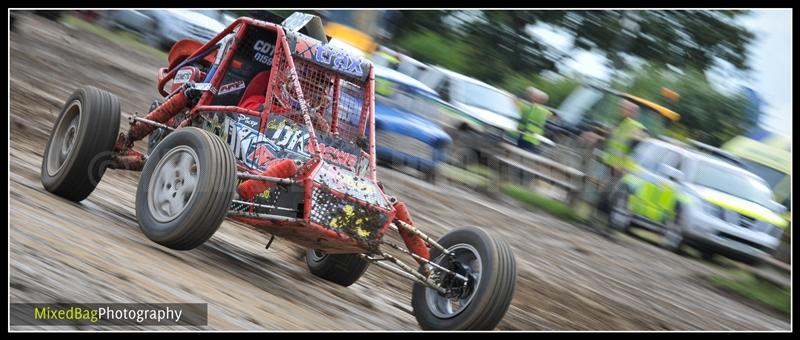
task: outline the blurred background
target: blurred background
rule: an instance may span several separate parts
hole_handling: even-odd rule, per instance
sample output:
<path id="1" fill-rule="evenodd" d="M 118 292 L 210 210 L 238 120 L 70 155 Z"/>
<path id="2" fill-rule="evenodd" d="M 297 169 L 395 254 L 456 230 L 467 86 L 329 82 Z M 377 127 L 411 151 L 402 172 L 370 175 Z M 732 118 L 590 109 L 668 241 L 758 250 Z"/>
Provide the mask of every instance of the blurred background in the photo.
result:
<path id="1" fill-rule="evenodd" d="M 420 188 L 468 191 L 477 203 L 524 209 L 615 241 L 632 239 L 714 267 L 698 269 L 710 278 L 711 285 L 786 317 L 790 309 L 791 171 L 792 118 L 791 83 L 791 10 L 303 10 L 322 19 L 329 42 L 372 61 L 376 66 L 376 129 L 378 159 L 385 168 L 421 181 Z M 174 42 L 186 38 L 206 42 L 242 15 L 280 24 L 293 10 L 200 10 L 36 11 L 10 11 L 10 29 L 18 35 L 47 34 L 47 29 L 20 21 L 44 20 L 85 33 L 117 44 L 92 43 L 98 50 L 120 48 L 138 51 L 129 61 L 145 60 L 150 64 L 163 63 Z M 665 329 L 695 328 L 775 328 L 775 323 L 720 324 L 676 324 Z M 156 93 L 138 89 L 150 83 L 127 87 L 143 98 Z M 575 325 L 544 322 L 551 327 L 581 328 Z M 530 327 L 510 320 L 507 329 Z M 424 193 L 406 193 L 425 202 Z M 391 177 L 398 187 L 408 180 Z M 627 328 L 646 327 L 644 323 L 634 323 Z M 535 263 L 517 248 L 517 254 Z M 456 215 L 460 208 L 448 206 Z"/>

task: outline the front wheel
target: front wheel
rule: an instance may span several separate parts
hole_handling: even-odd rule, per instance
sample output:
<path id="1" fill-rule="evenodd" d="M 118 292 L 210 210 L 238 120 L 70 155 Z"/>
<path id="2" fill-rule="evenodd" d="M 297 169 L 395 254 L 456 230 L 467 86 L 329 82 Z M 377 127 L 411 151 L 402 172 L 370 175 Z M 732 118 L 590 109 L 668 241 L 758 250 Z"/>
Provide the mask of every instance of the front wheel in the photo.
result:
<path id="1" fill-rule="evenodd" d="M 233 154 L 225 143 L 218 137 L 206 131 L 191 126 L 171 133 L 161 142 L 155 148 L 144 166 L 136 194 L 136 215 L 143 233 L 153 241 L 169 248 L 180 250 L 189 250 L 201 245 L 213 235 L 222 223 L 232 202 L 237 178 Z"/>
<path id="2" fill-rule="evenodd" d="M 613 228 L 621 232 L 629 233 L 632 215 L 628 208 L 628 197 L 629 193 L 624 187 L 621 190 L 613 194 L 611 200 L 611 206 L 609 214 L 609 225 Z"/>
<path id="3" fill-rule="evenodd" d="M 470 227 L 452 231 L 440 239 L 439 243 L 454 256 L 449 257 L 442 254 L 434 247 L 431 252 L 432 262 L 456 272 L 468 278 L 466 283 L 451 275 L 435 271 L 431 276 L 434 281 L 447 290 L 447 294 L 442 294 L 420 283 L 414 285 L 412 293 L 412 305 L 416 319 L 422 328 L 428 330 L 493 330 L 506 313 L 513 297 L 516 281 L 516 268 L 515 259 L 508 243 L 492 236 L 480 229 Z"/>
<path id="4" fill-rule="evenodd" d="M 668 250 L 675 253 L 681 253 L 682 248 L 685 242 L 684 232 L 682 226 L 682 219 L 679 209 L 675 217 L 675 218 L 666 224 L 666 229 L 663 237 L 662 246 L 663 247 Z"/>

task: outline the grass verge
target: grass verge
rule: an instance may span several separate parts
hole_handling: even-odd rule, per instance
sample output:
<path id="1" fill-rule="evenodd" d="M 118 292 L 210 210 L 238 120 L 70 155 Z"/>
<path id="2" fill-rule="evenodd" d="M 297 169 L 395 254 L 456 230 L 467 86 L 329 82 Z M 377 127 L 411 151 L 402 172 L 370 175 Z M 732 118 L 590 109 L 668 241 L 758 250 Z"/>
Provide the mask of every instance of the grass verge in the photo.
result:
<path id="1" fill-rule="evenodd" d="M 507 195 L 521 202 L 541 209 L 557 217 L 571 221 L 579 221 L 580 219 L 575 211 L 564 203 L 544 196 L 529 190 L 523 187 L 508 183 L 504 183 L 500 185 L 500 190 Z"/>
<path id="2" fill-rule="evenodd" d="M 129 32 L 120 31 L 118 32 L 113 32 L 93 23 L 88 22 L 74 15 L 65 15 L 61 20 L 62 23 L 80 30 L 88 31 L 116 43 L 122 44 L 144 52 L 165 60 L 167 59 L 167 53 L 142 43 L 137 36 Z"/>
<path id="3" fill-rule="evenodd" d="M 728 276 L 716 275 L 707 278 L 715 286 L 746 298 L 788 315 L 790 313 L 791 301 L 790 290 L 767 281 L 759 279 L 753 274 L 747 271 L 739 269 L 730 270 Z"/>

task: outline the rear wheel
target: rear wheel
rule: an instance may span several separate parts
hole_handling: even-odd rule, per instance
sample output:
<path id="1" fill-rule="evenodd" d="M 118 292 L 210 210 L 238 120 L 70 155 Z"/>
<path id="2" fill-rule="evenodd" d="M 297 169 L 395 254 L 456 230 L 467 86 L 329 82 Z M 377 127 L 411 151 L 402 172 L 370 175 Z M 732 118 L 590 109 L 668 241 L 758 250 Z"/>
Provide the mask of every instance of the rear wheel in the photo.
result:
<path id="1" fill-rule="evenodd" d="M 116 19 L 112 12 L 108 12 L 100 14 L 102 15 L 97 19 L 96 24 L 109 31 L 119 31 L 120 29 L 115 23 Z"/>
<path id="2" fill-rule="evenodd" d="M 716 252 L 706 249 L 699 249 L 701 256 L 702 259 L 708 262 L 714 262 L 716 256 Z"/>
<path id="3" fill-rule="evenodd" d="M 357 254 L 330 254 L 314 249 L 308 249 L 306 256 L 306 262 L 312 274 L 326 280 L 346 287 L 352 285 L 361 277 L 368 267 L 370 263 Z"/>
<path id="4" fill-rule="evenodd" d="M 458 130 L 453 133 L 453 142 L 450 147 L 447 148 L 447 161 L 448 163 L 462 168 L 479 163 L 479 156 L 477 147 L 481 137 L 476 133 L 469 130 Z"/>
<path id="5" fill-rule="evenodd" d="M 430 276 L 434 281 L 447 290 L 447 294 L 442 294 L 420 283 L 415 283 L 412 293 L 412 305 L 416 319 L 422 328 L 428 330 L 493 330 L 506 313 L 513 297 L 516 280 L 516 263 L 509 244 L 502 240 L 492 237 L 483 230 L 469 227 L 452 231 L 440 239 L 439 243 L 454 256 L 444 256 L 434 247 L 431 252 L 432 262 L 468 278 L 466 283 L 452 275 L 436 271 Z"/>
<path id="6" fill-rule="evenodd" d="M 158 145 L 148 159 L 142 172 L 136 196 L 136 215 L 143 233 L 153 241 L 169 248 L 180 250 L 189 250 L 201 245 L 213 235 L 222 223 L 232 202 L 237 178 L 233 155 L 227 145 L 218 137 L 206 131 L 191 126 L 170 134 Z"/>
<path id="7" fill-rule="evenodd" d="M 113 148 L 119 131 L 120 107 L 118 98 L 112 94 L 93 87 L 85 87 L 77 90 L 69 97 L 52 130 L 43 155 L 41 171 L 41 180 L 45 189 L 57 195 L 76 202 L 83 200 L 94 190 L 99 183 L 111 158 Z"/>

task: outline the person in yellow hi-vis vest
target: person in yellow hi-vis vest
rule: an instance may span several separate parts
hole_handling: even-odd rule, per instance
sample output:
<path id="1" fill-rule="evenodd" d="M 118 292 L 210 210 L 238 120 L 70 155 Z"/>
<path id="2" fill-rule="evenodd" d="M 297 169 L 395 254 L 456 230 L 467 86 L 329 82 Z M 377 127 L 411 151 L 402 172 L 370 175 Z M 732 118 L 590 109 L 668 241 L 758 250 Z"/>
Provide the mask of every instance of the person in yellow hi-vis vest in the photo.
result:
<path id="1" fill-rule="evenodd" d="M 602 160 L 607 165 L 612 168 L 615 178 L 619 175 L 623 169 L 627 160 L 628 154 L 632 148 L 633 144 L 647 137 L 646 128 L 643 124 L 636 120 L 639 112 L 639 108 L 636 104 L 624 99 L 620 103 L 620 112 L 622 120 L 611 133 L 606 142 L 605 154 Z"/>
<path id="2" fill-rule="evenodd" d="M 599 210 L 604 212 L 609 213 L 610 209 L 610 191 L 623 176 L 626 165 L 629 161 L 628 155 L 635 143 L 646 138 L 647 135 L 645 126 L 636 120 L 639 112 L 639 107 L 635 104 L 627 100 L 622 99 L 619 104 L 621 121 L 606 139 L 605 149 L 600 159 L 600 161 L 608 166 L 610 171 L 601 176 L 603 184 L 601 185 L 603 194 L 598 205 Z"/>
<path id="3" fill-rule="evenodd" d="M 518 125 L 519 138 L 518 139 L 518 146 L 529 151 L 536 152 L 540 143 L 538 136 L 544 134 L 544 130 L 545 124 L 552 114 L 548 109 L 543 106 L 549 98 L 546 93 L 533 87 L 526 88 L 527 99 L 532 103 L 522 108 L 521 113 L 521 118 Z"/>

